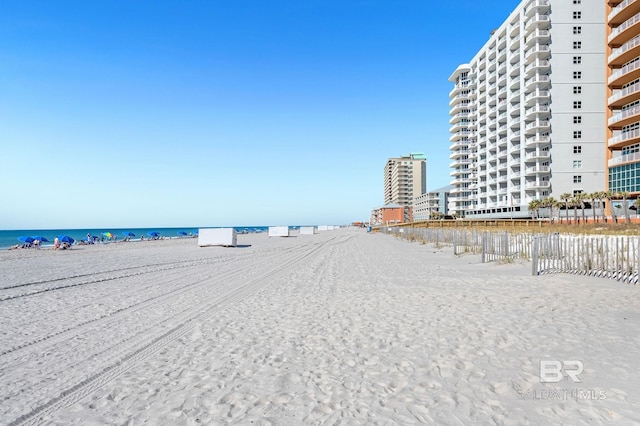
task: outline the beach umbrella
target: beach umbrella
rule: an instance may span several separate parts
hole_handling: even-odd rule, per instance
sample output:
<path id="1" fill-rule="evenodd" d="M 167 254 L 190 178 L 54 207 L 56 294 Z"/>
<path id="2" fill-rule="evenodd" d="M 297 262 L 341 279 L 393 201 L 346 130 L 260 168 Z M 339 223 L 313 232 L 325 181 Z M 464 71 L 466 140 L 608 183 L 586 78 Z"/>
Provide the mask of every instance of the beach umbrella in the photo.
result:
<path id="1" fill-rule="evenodd" d="M 135 235 L 134 233 L 127 231 L 125 232 L 122 233 L 122 234 L 128 237 L 134 237 Z"/>
<path id="2" fill-rule="evenodd" d="M 62 236 L 58 236 L 59 241 L 65 243 L 73 244 L 74 241 L 76 241 L 72 238 L 66 235 L 60 235 Z"/>
<path id="3" fill-rule="evenodd" d="M 105 232 L 101 234 L 108 238 L 112 238 L 114 236 L 109 232 Z"/>
<path id="4" fill-rule="evenodd" d="M 50 241 L 46 238 L 42 236 L 32 236 L 31 238 L 34 240 L 38 240 L 42 242 L 48 242 Z"/>
<path id="5" fill-rule="evenodd" d="M 33 243 L 34 239 L 34 238 L 27 236 L 22 236 L 18 237 L 18 240 L 24 243 L 29 243 L 29 244 Z"/>
<path id="6" fill-rule="evenodd" d="M 156 231 L 151 231 L 146 234 L 152 237 L 156 237 L 160 236 L 160 233 Z"/>
<path id="7" fill-rule="evenodd" d="M 184 236 L 189 235 L 184 231 L 178 231 L 177 233 L 180 235 Z"/>

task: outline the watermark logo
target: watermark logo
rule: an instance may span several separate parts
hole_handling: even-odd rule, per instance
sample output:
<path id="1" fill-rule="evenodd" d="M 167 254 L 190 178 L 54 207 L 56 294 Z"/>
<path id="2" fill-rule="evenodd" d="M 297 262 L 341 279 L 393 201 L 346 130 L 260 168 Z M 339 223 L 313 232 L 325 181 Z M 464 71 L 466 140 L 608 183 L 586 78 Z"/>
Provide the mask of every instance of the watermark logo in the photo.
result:
<path id="1" fill-rule="evenodd" d="M 576 383 L 581 383 L 579 376 L 584 370 L 584 366 L 582 362 L 577 360 L 566 360 L 562 361 L 554 360 L 540 360 L 540 383 L 557 383 L 561 381 L 566 377 Z"/>

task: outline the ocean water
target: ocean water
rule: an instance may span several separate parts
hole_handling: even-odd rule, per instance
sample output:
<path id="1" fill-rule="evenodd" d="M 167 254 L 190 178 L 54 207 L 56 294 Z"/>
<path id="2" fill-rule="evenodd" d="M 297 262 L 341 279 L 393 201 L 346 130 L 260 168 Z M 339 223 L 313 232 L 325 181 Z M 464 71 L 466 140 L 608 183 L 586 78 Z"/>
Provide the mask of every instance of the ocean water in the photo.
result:
<path id="1" fill-rule="evenodd" d="M 78 241 L 87 239 L 87 233 L 100 238 L 104 238 L 104 243 L 109 241 L 103 234 L 109 231 L 119 241 L 125 238 L 124 232 L 130 232 L 136 235 L 129 238 L 133 241 L 140 240 L 142 236 L 146 239 L 150 238 L 149 232 L 158 232 L 162 238 L 186 238 L 197 234 L 198 227 L 182 227 L 178 228 L 103 228 L 81 229 L 19 230 L 0 230 L 0 249 L 6 249 L 17 244 L 21 244 L 19 237 L 26 236 L 32 237 L 39 236 L 46 238 L 49 242 L 42 242 L 42 247 L 52 246 L 56 236 L 61 236 L 66 235 Z M 234 227 L 238 233 L 266 232 L 269 226 L 250 226 L 248 227 Z M 182 232 L 186 233 L 187 236 L 180 234 Z"/>

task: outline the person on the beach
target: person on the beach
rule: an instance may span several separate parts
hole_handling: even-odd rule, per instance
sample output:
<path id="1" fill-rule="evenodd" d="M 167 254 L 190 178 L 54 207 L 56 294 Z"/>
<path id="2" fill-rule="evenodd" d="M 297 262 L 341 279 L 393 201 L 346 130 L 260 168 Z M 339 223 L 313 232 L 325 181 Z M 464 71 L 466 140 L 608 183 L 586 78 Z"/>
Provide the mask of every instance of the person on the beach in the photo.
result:
<path id="1" fill-rule="evenodd" d="M 54 240 L 54 250 L 56 250 L 60 249 L 60 242 L 58 237 L 57 236 Z"/>
<path id="2" fill-rule="evenodd" d="M 36 239 L 33 241 L 33 245 L 34 249 L 38 250 L 40 247 L 40 240 Z"/>

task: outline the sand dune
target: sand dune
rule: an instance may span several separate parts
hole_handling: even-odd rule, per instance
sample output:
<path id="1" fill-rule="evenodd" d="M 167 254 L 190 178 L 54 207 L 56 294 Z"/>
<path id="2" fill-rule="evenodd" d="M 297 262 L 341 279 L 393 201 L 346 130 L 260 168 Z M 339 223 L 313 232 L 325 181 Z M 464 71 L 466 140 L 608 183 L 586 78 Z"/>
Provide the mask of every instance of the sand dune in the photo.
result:
<path id="1" fill-rule="evenodd" d="M 239 248 L 198 248 L 194 239 L 125 243 L 75 248 L 69 251 L 9 251 L 0 253 L 0 324 L 0 417 L 4 423 L 99 424 L 438 424 L 584 424 L 640 422 L 640 336 L 640 289 L 613 281 L 568 275 L 531 276 L 528 264 L 479 264 L 479 256 L 454 257 L 449 249 L 439 249 L 353 229 L 342 229 L 309 236 L 270 239 L 265 235 L 238 235 Z M 567 378 L 558 383 L 540 383 L 540 360 L 578 360 L 585 366 L 578 384 Z"/>

